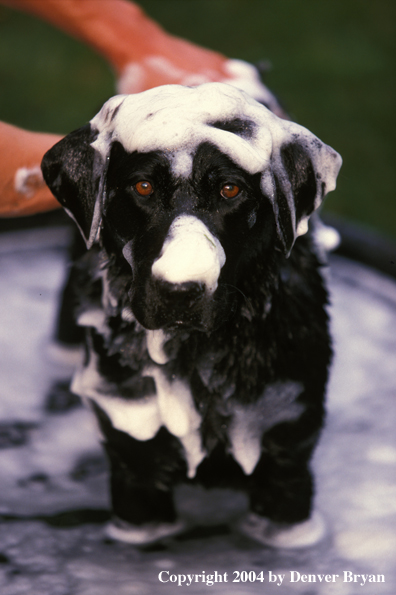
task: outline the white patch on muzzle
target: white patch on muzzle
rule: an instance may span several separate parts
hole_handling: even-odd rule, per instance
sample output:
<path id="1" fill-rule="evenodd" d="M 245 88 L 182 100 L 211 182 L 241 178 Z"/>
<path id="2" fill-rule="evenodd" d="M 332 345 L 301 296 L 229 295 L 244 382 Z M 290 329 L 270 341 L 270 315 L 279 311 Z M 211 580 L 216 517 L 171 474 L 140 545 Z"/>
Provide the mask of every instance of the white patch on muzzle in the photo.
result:
<path id="1" fill-rule="evenodd" d="M 226 259 L 224 250 L 218 239 L 214 237 L 204 223 L 196 217 L 188 215 L 176 217 L 170 228 L 159 258 L 153 263 L 152 270 L 153 276 L 173 284 L 181 284 L 187 282 L 194 282 L 204 284 L 208 293 L 214 293 L 218 285 L 219 276 Z"/>

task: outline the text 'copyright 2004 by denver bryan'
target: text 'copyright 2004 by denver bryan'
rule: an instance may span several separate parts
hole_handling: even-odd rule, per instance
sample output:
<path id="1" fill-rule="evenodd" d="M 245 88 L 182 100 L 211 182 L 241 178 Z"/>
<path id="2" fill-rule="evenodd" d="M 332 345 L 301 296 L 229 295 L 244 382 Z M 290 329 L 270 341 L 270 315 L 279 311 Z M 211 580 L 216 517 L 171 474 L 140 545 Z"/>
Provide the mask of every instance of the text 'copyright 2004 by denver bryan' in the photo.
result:
<path id="1" fill-rule="evenodd" d="M 247 571 L 219 572 L 214 570 L 211 574 L 204 571 L 198 574 L 181 574 L 172 573 L 167 570 L 162 570 L 158 576 L 158 580 L 162 583 L 169 583 L 182 587 L 187 587 L 193 584 L 202 583 L 209 587 L 221 583 L 243 583 L 264 582 L 271 583 L 277 586 L 287 583 L 335 583 L 339 582 L 350 583 L 355 583 L 363 587 L 367 584 L 372 583 L 385 583 L 385 575 L 381 574 L 355 574 L 348 570 L 341 571 L 339 574 L 328 574 L 324 573 L 306 574 L 293 570 L 283 573 L 275 573 L 272 571 L 261 571 L 257 572 L 253 570 Z"/>

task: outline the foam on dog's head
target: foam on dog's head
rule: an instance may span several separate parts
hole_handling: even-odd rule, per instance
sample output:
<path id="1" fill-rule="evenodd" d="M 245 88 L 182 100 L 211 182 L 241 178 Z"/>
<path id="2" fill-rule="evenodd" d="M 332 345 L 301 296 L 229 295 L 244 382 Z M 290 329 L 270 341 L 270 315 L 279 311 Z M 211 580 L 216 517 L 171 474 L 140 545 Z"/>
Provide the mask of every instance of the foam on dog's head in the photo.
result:
<path id="1" fill-rule="evenodd" d="M 321 203 L 326 193 L 334 189 L 336 177 L 341 164 L 340 156 L 306 129 L 292 122 L 279 118 L 244 92 L 224 83 L 208 83 L 194 88 L 172 85 L 155 88 L 136 95 L 121 95 L 111 98 L 91 121 L 90 126 L 67 136 L 45 155 L 42 166 L 45 179 L 53 193 L 78 223 L 89 247 L 95 239 L 106 197 L 106 174 L 112 142 L 119 141 L 127 152 L 161 151 L 167 156 L 175 175 L 186 178 L 191 174 L 194 153 L 200 144 L 209 142 L 229 157 L 237 165 L 250 174 L 261 173 L 261 190 L 272 204 L 280 244 L 285 254 L 289 253 L 297 236 L 306 232 L 308 218 Z"/>
<path id="2" fill-rule="evenodd" d="M 91 121 L 91 126 L 99 131 L 98 137 L 92 145 L 105 158 L 109 151 L 110 144 L 116 140 L 122 144 L 127 151 L 147 152 L 157 150 L 165 151 L 170 160 L 175 174 L 188 178 L 191 172 L 193 155 L 197 147 L 204 142 L 210 142 L 214 144 L 247 171 L 259 171 L 262 164 L 262 159 L 248 140 L 217 127 L 217 123 L 241 118 L 246 109 L 246 101 L 253 101 L 245 94 L 227 85 L 218 83 L 208 83 L 195 88 L 169 85 L 149 90 L 137 95 L 116 96 L 110 99 L 95 118 Z"/>
<path id="3" fill-rule="evenodd" d="M 209 83 L 193 88 L 171 85 L 152 89 L 136 95 L 121 95 L 111 98 L 91 122 L 92 128 L 98 131 L 98 136 L 91 146 L 97 150 L 105 161 L 109 154 L 111 143 L 118 140 L 128 152 L 163 151 L 169 158 L 175 175 L 187 178 L 191 173 L 194 154 L 200 144 L 210 142 L 231 158 L 236 164 L 252 175 L 261 172 L 262 176 L 261 186 L 264 193 L 272 203 L 280 239 L 286 254 L 290 251 L 296 237 L 306 232 L 308 218 L 313 211 L 318 208 L 327 192 L 334 190 L 336 179 L 341 163 L 340 156 L 305 128 L 287 120 L 280 119 L 244 92 L 222 83 Z M 298 208 L 295 196 L 302 184 L 307 191 L 308 169 L 318 182 L 310 181 L 312 198 Z M 292 162 L 296 154 L 299 162 L 296 169 Z M 286 209 L 290 220 L 286 224 L 284 219 Z"/>

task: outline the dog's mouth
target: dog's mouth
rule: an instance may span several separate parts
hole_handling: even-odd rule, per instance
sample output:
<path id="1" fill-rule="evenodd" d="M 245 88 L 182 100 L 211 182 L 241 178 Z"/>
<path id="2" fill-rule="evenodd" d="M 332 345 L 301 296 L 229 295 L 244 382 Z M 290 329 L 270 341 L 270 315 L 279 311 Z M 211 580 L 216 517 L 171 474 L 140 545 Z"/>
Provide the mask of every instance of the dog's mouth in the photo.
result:
<path id="1" fill-rule="evenodd" d="M 181 320 L 176 320 L 171 323 L 165 326 L 165 330 L 175 330 L 188 328 L 188 330 L 192 326 L 189 322 Z"/>
<path id="2" fill-rule="evenodd" d="M 208 332 L 212 329 L 216 316 L 216 306 L 213 294 L 209 294 L 204 286 L 198 283 L 186 282 L 182 284 L 174 285 L 150 277 L 146 282 L 138 283 L 132 288 L 129 296 L 131 308 L 136 318 L 142 326 L 149 330 L 162 330 L 167 333 L 194 331 Z"/>
<path id="3" fill-rule="evenodd" d="M 179 332 L 188 332 L 195 331 L 206 332 L 210 330 L 204 323 L 199 321 L 195 322 L 187 320 L 175 320 L 165 325 L 161 328 L 166 332 L 172 334 L 176 334 Z"/>
<path id="4" fill-rule="evenodd" d="M 208 316 L 208 312 L 202 313 L 197 312 L 193 313 L 189 312 L 184 315 L 173 318 L 170 313 L 163 312 L 161 315 L 154 316 L 150 316 L 150 312 L 146 311 L 144 317 L 139 320 L 139 316 L 136 316 L 142 325 L 149 330 L 158 330 L 160 329 L 169 334 L 175 334 L 194 331 L 205 332 L 210 332 L 213 328 L 213 316 Z"/>
<path id="5" fill-rule="evenodd" d="M 212 331 L 216 325 L 216 313 L 215 304 L 210 300 L 202 299 L 199 304 L 188 308 L 178 308 L 173 306 L 168 303 L 164 303 L 160 300 L 154 300 L 148 299 L 142 300 L 135 297 L 131 302 L 132 310 L 136 318 L 142 326 L 149 330 L 162 330 L 167 333 L 174 334 L 186 332 L 197 331 L 207 333 Z"/>

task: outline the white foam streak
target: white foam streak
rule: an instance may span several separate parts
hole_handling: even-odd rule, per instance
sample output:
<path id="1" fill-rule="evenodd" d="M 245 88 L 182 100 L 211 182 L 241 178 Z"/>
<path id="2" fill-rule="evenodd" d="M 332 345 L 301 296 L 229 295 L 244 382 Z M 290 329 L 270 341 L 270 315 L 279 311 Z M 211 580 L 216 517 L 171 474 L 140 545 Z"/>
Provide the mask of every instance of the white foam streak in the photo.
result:
<path id="1" fill-rule="evenodd" d="M 224 250 L 219 241 L 209 230 L 202 221 L 192 216 L 181 216 L 175 219 L 171 226 L 160 256 L 154 263 L 152 267 L 152 275 L 173 284 L 178 284 L 186 282 L 200 282 L 204 284 L 208 292 L 212 293 L 216 290 L 221 269 L 224 265 L 226 259 Z"/>
<path id="2" fill-rule="evenodd" d="M 275 206 L 275 196 L 270 174 L 273 168 L 283 168 L 279 151 L 284 144 L 297 142 L 308 151 L 314 168 L 320 175 L 321 183 L 314 202 L 314 209 L 319 207 L 325 194 L 335 188 L 336 178 L 342 161 L 339 155 L 302 126 L 278 117 L 243 91 L 225 83 L 206 83 L 196 87 L 185 87 L 178 85 L 165 85 L 134 95 L 121 95 L 111 98 L 91 121 L 92 127 L 100 132 L 92 145 L 106 160 L 112 141 L 119 141 L 128 152 L 146 152 L 160 150 L 168 156 L 175 175 L 186 178 L 191 174 L 192 158 L 200 144 L 208 142 L 213 144 L 243 169 L 252 174 L 262 172 L 262 191 L 269 191 L 268 195 Z M 253 122 L 254 127 L 250 139 L 213 126 L 215 122 L 229 121 L 236 118 Z M 287 197 L 292 216 L 295 211 L 291 191 Z M 295 236 L 307 228 L 303 224 L 297 232 L 298 221 L 294 221 Z M 234 64 L 233 71 L 245 70 L 250 66 Z M 258 85 L 257 74 L 251 75 Z M 235 76 L 231 84 L 237 84 Z"/>
<path id="3" fill-rule="evenodd" d="M 91 353 L 89 366 L 79 369 L 73 380 L 72 391 L 80 396 L 86 401 L 91 399 L 98 404 L 109 417 L 114 427 L 138 440 L 145 441 L 152 439 L 157 433 L 161 427 L 167 428 L 169 432 L 180 440 L 184 448 L 189 477 L 195 477 L 196 468 L 205 456 L 205 452 L 202 448 L 200 432 L 201 418 L 195 407 L 191 392 L 187 384 L 179 379 L 169 381 L 159 366 L 152 365 L 143 372 L 143 376 L 154 378 L 157 393 L 139 399 L 127 400 L 111 393 L 111 389 L 98 372 L 96 354 Z"/>

